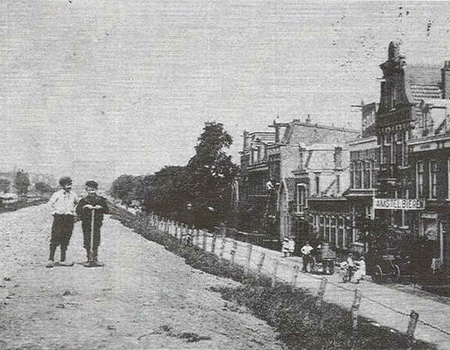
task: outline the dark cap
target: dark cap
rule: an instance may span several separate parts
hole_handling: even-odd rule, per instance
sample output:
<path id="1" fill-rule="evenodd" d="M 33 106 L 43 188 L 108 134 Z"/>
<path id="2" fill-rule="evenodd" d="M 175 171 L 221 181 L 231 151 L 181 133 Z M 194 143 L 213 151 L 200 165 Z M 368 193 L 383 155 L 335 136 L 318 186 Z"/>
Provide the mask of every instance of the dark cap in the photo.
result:
<path id="1" fill-rule="evenodd" d="M 60 186 L 64 186 L 70 184 L 72 184 L 72 180 L 71 178 L 67 176 L 64 176 L 60 178 L 59 181 Z"/>
<path id="2" fill-rule="evenodd" d="M 98 189 L 98 183 L 95 181 L 89 180 L 91 181 L 87 181 L 85 184 L 86 187 L 95 188 L 93 189 Z"/>

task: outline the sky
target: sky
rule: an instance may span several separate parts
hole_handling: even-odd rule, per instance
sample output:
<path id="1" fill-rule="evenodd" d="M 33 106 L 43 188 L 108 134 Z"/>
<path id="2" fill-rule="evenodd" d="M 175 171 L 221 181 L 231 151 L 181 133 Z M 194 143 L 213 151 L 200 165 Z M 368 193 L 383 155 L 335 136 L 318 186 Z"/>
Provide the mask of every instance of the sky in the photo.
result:
<path id="1" fill-rule="evenodd" d="M 31 172 L 47 172 L 58 176 L 75 173 L 110 181 L 121 174 L 146 174 L 154 172 L 166 165 L 184 165 L 194 153 L 194 147 L 206 121 L 222 122 L 235 141 L 229 152 L 238 164 L 243 131 L 273 130 L 266 127 L 274 121 L 288 122 L 294 119 L 305 120 L 309 113 L 313 122 L 360 129 L 360 111 L 351 105 L 379 100 L 380 64 L 386 60 L 389 41 L 400 40 L 407 63 L 431 63 L 441 65 L 450 58 L 450 2 L 343 1 L 253 0 L 178 0 L 166 1 L 144 0 L 48 0 L 44 1 L 0 0 L 0 170 L 16 166 Z"/>

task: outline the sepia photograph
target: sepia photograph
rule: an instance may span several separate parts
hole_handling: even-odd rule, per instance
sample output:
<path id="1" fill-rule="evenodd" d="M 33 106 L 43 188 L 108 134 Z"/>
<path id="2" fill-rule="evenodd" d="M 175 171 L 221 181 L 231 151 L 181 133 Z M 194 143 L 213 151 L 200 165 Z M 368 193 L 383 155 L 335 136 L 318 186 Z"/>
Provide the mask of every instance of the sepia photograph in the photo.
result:
<path id="1" fill-rule="evenodd" d="M 450 350 L 450 111 L 450 1 L 280 0 L 0 0 L 0 350 L 201 350 L 303 350 L 336 349 L 361 350 Z"/>

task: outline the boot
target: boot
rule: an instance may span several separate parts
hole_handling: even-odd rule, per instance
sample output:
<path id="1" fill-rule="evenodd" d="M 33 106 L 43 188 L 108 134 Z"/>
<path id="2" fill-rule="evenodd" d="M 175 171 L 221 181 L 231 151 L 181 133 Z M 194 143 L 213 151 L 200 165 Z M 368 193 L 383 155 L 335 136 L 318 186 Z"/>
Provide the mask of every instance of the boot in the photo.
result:
<path id="1" fill-rule="evenodd" d="M 105 264 L 102 264 L 102 263 L 98 261 L 98 247 L 96 247 L 95 249 L 94 247 L 93 256 L 93 265 L 96 266 L 102 266 Z"/>
<path id="2" fill-rule="evenodd" d="M 66 261 L 66 255 L 67 247 L 65 246 L 61 246 L 60 249 L 60 262 L 57 264 L 60 266 L 65 266 L 69 267 L 74 265 L 74 262 L 72 261 Z"/>
<path id="3" fill-rule="evenodd" d="M 89 249 L 86 249 L 87 260 L 83 265 L 86 267 L 91 267 L 93 264 L 92 258 Z"/>

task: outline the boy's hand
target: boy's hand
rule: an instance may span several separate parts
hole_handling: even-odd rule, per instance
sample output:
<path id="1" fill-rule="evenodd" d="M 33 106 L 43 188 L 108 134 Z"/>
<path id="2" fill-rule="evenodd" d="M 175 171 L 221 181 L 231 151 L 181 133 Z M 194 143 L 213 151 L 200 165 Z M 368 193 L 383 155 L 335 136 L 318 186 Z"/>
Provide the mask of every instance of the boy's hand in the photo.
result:
<path id="1" fill-rule="evenodd" d="M 101 205 L 97 205 L 92 208 L 98 210 L 103 208 L 102 207 Z"/>
<path id="2" fill-rule="evenodd" d="M 83 208 L 92 209 L 93 209 L 95 208 L 91 205 L 87 204 L 88 205 L 84 205 Z"/>

